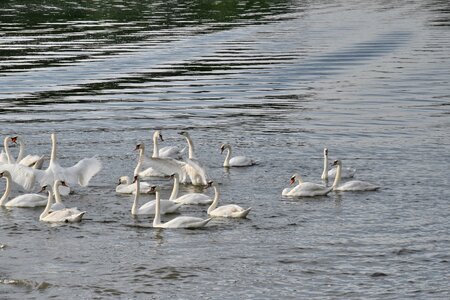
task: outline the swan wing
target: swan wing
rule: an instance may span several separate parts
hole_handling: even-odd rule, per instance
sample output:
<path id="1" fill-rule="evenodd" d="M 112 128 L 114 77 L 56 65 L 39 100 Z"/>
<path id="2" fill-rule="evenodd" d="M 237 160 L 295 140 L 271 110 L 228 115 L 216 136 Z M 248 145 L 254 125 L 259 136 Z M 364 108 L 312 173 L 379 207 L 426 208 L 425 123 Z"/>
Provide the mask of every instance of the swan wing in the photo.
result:
<path id="1" fill-rule="evenodd" d="M 237 166 L 235 167 L 244 166 L 250 166 L 255 164 L 255 162 L 251 159 L 245 156 L 234 156 L 236 157 L 231 158 L 229 164 L 230 162 L 230 166 Z"/>
<path id="2" fill-rule="evenodd" d="M 40 160 L 41 158 L 41 156 L 35 155 L 28 155 L 21 159 L 19 163 L 19 164 L 24 165 L 30 167 Z"/>
<path id="3" fill-rule="evenodd" d="M 182 153 L 178 146 L 167 146 L 160 149 L 159 150 L 159 156 L 160 158 L 164 158 L 171 157 L 169 158 L 179 159 L 182 157 Z"/>
<path id="4" fill-rule="evenodd" d="M 96 156 L 91 158 L 85 158 L 81 160 L 73 166 L 68 168 L 62 168 L 61 172 L 63 177 L 62 179 L 66 181 L 72 185 L 78 184 L 81 186 L 87 186 L 92 177 L 98 173 L 102 169 L 102 165 L 100 161 Z"/>
<path id="5" fill-rule="evenodd" d="M 36 170 L 29 167 L 18 164 L 0 164 L 0 172 L 7 171 L 10 173 L 13 181 L 23 187 L 24 189 L 29 190 L 34 186 L 36 179 L 39 170 Z"/>
<path id="6" fill-rule="evenodd" d="M 186 176 L 186 172 L 184 168 L 187 164 L 184 162 L 178 161 L 174 159 L 170 158 L 151 158 L 145 157 L 143 162 L 143 166 L 146 168 L 150 167 L 157 171 L 167 175 L 171 175 L 177 172 L 180 176 L 180 182 L 183 182 L 182 178 Z"/>

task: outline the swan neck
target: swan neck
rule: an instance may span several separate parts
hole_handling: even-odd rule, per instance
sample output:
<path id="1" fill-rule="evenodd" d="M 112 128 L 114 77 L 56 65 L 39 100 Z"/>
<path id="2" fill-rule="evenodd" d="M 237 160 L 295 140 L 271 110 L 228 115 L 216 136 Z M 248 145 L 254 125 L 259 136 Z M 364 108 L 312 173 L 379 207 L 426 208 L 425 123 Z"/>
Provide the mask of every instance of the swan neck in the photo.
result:
<path id="1" fill-rule="evenodd" d="M 337 188 L 338 184 L 339 185 L 341 178 L 341 171 L 342 167 L 341 164 L 338 164 L 337 167 L 336 174 L 332 187 L 333 189 Z"/>
<path id="2" fill-rule="evenodd" d="M 153 138 L 153 152 L 152 157 L 154 158 L 158 158 L 159 156 L 159 148 L 158 139 L 158 135 L 154 135 Z"/>
<path id="3" fill-rule="evenodd" d="M 217 207 L 220 195 L 220 193 L 217 186 L 214 185 L 215 196 L 214 197 L 213 201 L 209 207 L 207 211 L 208 214 L 212 211 Z"/>
<path id="4" fill-rule="evenodd" d="M 188 145 L 188 157 L 189 159 L 193 159 L 195 158 L 194 151 L 194 145 L 192 139 L 190 137 L 186 137 L 186 138 Z"/>
<path id="5" fill-rule="evenodd" d="M 134 171 L 134 175 L 138 175 L 140 173 L 142 164 L 144 159 L 144 149 L 140 148 L 142 149 L 139 149 L 139 157 L 138 162 L 136 166 Z"/>
<path id="6" fill-rule="evenodd" d="M 175 200 L 177 198 L 179 190 L 179 177 L 176 175 L 174 178 L 174 183 L 173 187 L 169 200 Z"/>
<path id="7" fill-rule="evenodd" d="M 158 191 L 156 191 L 155 208 L 155 214 L 153 222 L 153 227 L 156 227 L 161 224 L 160 215 L 160 192 Z"/>
<path id="8" fill-rule="evenodd" d="M 11 175 L 4 172 L 6 181 L 6 186 L 5 191 L 3 195 L 0 199 L 0 206 L 4 206 L 4 205 L 10 194 L 11 190 Z"/>
<path id="9" fill-rule="evenodd" d="M 62 203 L 61 195 L 59 189 L 60 183 L 57 181 L 55 181 L 53 188 L 53 193 L 55 198 L 55 202 L 58 203 Z"/>
<path id="10" fill-rule="evenodd" d="M 228 147 L 226 150 L 227 150 L 227 152 L 224 162 L 223 166 L 225 167 L 229 167 L 230 166 L 229 161 L 230 163 L 231 155 L 232 153 L 231 148 Z"/>
<path id="11" fill-rule="evenodd" d="M 139 178 L 137 178 L 135 183 L 136 185 L 136 189 L 133 203 L 132 207 L 131 212 L 133 215 L 137 214 L 139 200 L 140 194 L 140 182 Z"/>
<path id="12" fill-rule="evenodd" d="M 7 136 L 4 140 L 4 149 L 7 156 L 8 162 L 10 164 L 14 163 L 14 160 L 12 156 L 9 148 L 9 144 L 10 138 L 8 137 Z"/>
<path id="13" fill-rule="evenodd" d="M 19 162 L 22 160 L 24 156 L 24 152 L 25 144 L 20 138 L 18 138 L 19 144 L 19 153 L 17 157 L 16 161 Z"/>
<path id="14" fill-rule="evenodd" d="M 51 152 L 51 156 L 50 161 L 51 163 L 56 162 L 56 153 L 57 149 L 56 140 L 56 135 L 54 133 L 51 135 L 52 147 Z"/>
<path id="15" fill-rule="evenodd" d="M 323 180 L 329 179 L 328 178 L 328 156 L 324 154 L 323 167 L 323 172 L 321 178 Z"/>
<path id="16" fill-rule="evenodd" d="M 41 214 L 40 216 L 40 220 L 42 220 L 49 212 L 52 205 L 53 200 L 52 193 L 51 191 L 48 191 L 48 198 L 46 206 L 44 210 Z"/>

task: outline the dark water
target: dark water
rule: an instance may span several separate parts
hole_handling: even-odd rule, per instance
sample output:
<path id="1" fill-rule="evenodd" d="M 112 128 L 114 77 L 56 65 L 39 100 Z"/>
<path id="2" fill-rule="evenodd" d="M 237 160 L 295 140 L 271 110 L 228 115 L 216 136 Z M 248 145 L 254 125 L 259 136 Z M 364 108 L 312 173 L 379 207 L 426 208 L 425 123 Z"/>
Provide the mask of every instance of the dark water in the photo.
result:
<path id="1" fill-rule="evenodd" d="M 19 133 L 26 138 L 29 152 L 49 155 L 51 131 L 58 133 L 61 164 L 69 166 L 84 157 L 98 155 L 105 166 L 87 188 L 79 188 L 64 201 L 87 211 L 85 220 L 78 225 L 53 226 L 37 221 L 41 209 L 0 209 L 0 299 L 46 298 L 239 299 L 325 299 L 398 298 L 439 299 L 449 298 L 449 239 L 450 67 L 450 6 L 447 1 L 70 1 L 15 1 L 0 2 L 0 131 L 3 136 Z M 213 179 L 221 183 L 222 203 L 234 203 L 253 208 L 247 220 L 215 220 L 203 230 L 156 230 L 149 227 L 152 218 L 132 218 L 130 212 L 132 197 L 114 194 L 117 177 L 131 174 L 135 164 L 134 145 L 141 140 L 150 146 L 154 129 L 161 129 L 167 145 L 185 145 L 177 131 L 188 130 L 196 143 L 197 153 Z M 331 159 L 341 158 L 345 165 L 357 168 L 357 178 L 379 184 L 382 188 L 379 192 L 339 193 L 312 199 L 288 199 L 280 196 L 293 172 L 300 172 L 307 181 L 320 182 L 322 147 L 329 147 Z M 255 157 L 261 164 L 252 168 L 224 170 L 218 146 L 225 141 L 234 145 L 235 153 Z M 182 214 L 206 216 L 205 207 L 182 207 Z M 164 196 L 171 192 L 168 181 L 156 181 L 165 185 Z"/>

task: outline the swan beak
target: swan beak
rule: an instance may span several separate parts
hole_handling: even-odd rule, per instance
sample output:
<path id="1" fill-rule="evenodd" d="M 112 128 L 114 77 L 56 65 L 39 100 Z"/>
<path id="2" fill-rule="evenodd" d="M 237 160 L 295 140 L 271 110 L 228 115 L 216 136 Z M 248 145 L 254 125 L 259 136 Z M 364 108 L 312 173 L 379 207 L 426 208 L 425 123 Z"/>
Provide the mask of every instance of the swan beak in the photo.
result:
<path id="1" fill-rule="evenodd" d="M 11 141 L 14 143 L 17 143 L 17 138 L 18 138 L 16 135 L 15 137 L 11 137 Z"/>
<path id="2" fill-rule="evenodd" d="M 61 181 L 61 185 L 67 187 L 68 187 L 68 186 L 65 181 Z"/>
<path id="3" fill-rule="evenodd" d="M 165 141 L 164 140 L 161 134 L 159 134 L 159 137 L 161 141 Z"/>
<path id="4" fill-rule="evenodd" d="M 135 175 L 133 181 L 134 184 L 138 179 L 138 175 Z"/>
<path id="5" fill-rule="evenodd" d="M 38 193 L 41 193 L 45 191 L 46 190 L 46 186 L 42 186 L 42 187 Z"/>
<path id="6" fill-rule="evenodd" d="M 290 185 L 294 184 L 295 182 L 295 177 L 292 177 L 290 180 Z"/>
<path id="7" fill-rule="evenodd" d="M 0 177 L 4 177 L 4 172 L 1 172 L 0 175 Z"/>
<path id="8" fill-rule="evenodd" d="M 134 150 L 135 150 L 135 151 L 140 149 L 140 144 L 137 144 Z"/>

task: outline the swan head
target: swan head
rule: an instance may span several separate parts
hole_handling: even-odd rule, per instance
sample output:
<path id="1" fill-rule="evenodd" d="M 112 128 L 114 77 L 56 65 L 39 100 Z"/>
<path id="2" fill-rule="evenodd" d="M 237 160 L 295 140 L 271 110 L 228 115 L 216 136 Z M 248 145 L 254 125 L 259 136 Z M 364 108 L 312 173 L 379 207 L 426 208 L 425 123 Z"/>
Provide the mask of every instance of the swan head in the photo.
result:
<path id="1" fill-rule="evenodd" d="M 179 178 L 179 174 L 178 173 L 174 173 L 170 175 L 171 180 L 172 179 Z"/>
<path id="2" fill-rule="evenodd" d="M 129 182 L 129 177 L 127 176 L 122 176 L 119 178 L 118 185 L 124 184 L 128 184 Z"/>
<path id="3" fill-rule="evenodd" d="M 158 139 L 158 137 L 161 141 L 165 141 L 164 140 L 160 131 L 158 130 L 157 129 L 154 133 L 153 138 L 154 141 Z"/>
<path id="4" fill-rule="evenodd" d="M 229 149 L 232 147 L 230 145 L 226 143 L 227 144 L 222 144 L 220 148 L 221 150 L 221 152 L 222 154 L 225 149 Z"/>
<path id="5" fill-rule="evenodd" d="M 207 183 L 206 188 L 213 187 L 213 186 L 217 186 L 217 183 L 215 181 L 209 180 Z"/>
<path id="6" fill-rule="evenodd" d="M 160 191 L 160 187 L 158 186 L 151 186 L 150 191 L 151 192 L 159 192 Z"/>
<path id="7" fill-rule="evenodd" d="M 48 185 L 44 185 L 44 187 L 43 185 L 38 193 L 42 193 L 46 191 L 48 187 L 50 190 L 50 186 Z"/>
<path id="8" fill-rule="evenodd" d="M 182 131 L 177 133 L 187 138 L 191 137 L 190 136 L 188 132 L 186 131 Z"/>
<path id="9" fill-rule="evenodd" d="M 338 166 L 339 165 L 340 166 L 342 164 L 340 160 L 335 160 L 332 165 L 333 166 Z"/>
<path id="10" fill-rule="evenodd" d="M 296 173 L 292 175 L 290 179 L 290 185 L 294 184 L 296 181 L 300 181 L 298 182 L 301 183 L 303 182 L 301 176 L 297 173 Z"/>
<path id="11" fill-rule="evenodd" d="M 328 156 L 328 149 L 326 148 L 324 148 L 323 152 L 324 156 Z"/>
<path id="12" fill-rule="evenodd" d="M 18 136 L 13 136 L 15 137 L 11 137 L 11 142 L 15 143 L 16 145 L 19 139 L 20 141 L 20 137 Z"/>
<path id="13" fill-rule="evenodd" d="M 140 150 L 144 150 L 145 147 L 143 143 L 140 143 L 136 145 L 135 150 L 135 151 Z"/>
<path id="14" fill-rule="evenodd" d="M 0 178 L 5 177 L 11 177 L 11 173 L 10 175 L 9 171 L 6 170 L 0 173 Z"/>
<path id="15" fill-rule="evenodd" d="M 68 187 L 68 186 L 65 181 L 61 180 L 56 180 L 55 183 L 55 185 L 59 186 L 63 186 Z"/>

